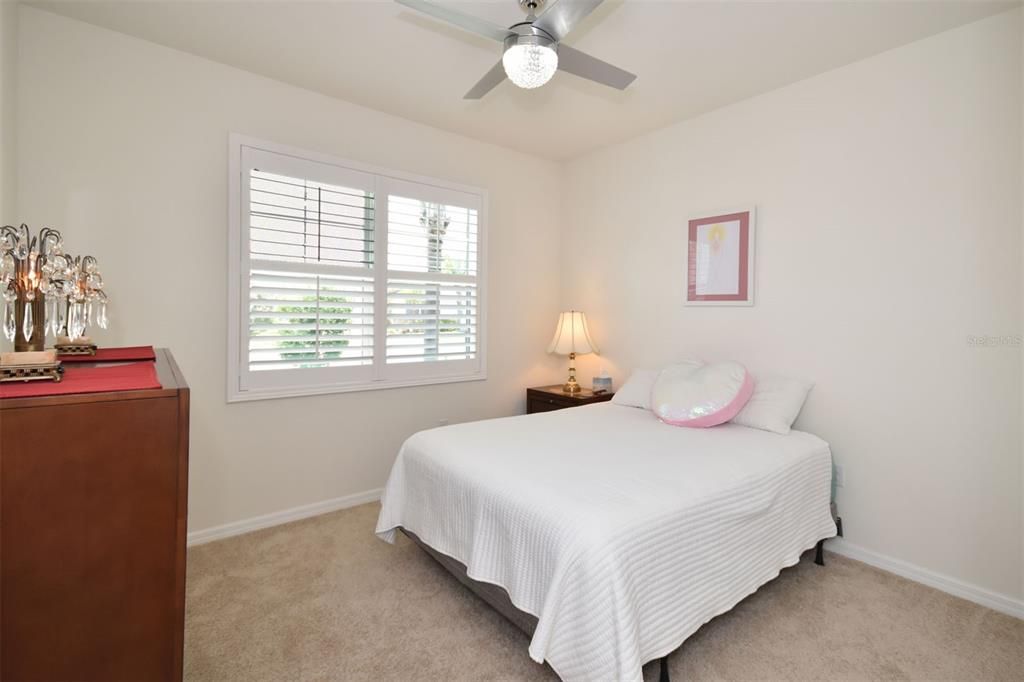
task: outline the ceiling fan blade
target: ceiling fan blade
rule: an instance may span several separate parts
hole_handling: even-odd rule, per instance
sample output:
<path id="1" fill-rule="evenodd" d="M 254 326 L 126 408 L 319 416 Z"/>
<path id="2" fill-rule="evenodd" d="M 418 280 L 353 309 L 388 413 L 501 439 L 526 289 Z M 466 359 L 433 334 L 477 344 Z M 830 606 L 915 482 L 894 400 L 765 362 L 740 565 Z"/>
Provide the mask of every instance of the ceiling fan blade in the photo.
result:
<path id="1" fill-rule="evenodd" d="M 636 75 L 561 43 L 558 47 L 558 69 L 599 83 L 623 90 L 636 79 Z"/>
<path id="2" fill-rule="evenodd" d="M 424 0 L 395 0 L 400 4 L 404 6 L 457 26 L 473 33 L 501 42 L 509 35 L 510 31 L 507 29 L 479 18 L 445 7 L 440 6 Z"/>
<path id="3" fill-rule="evenodd" d="M 560 41 L 581 21 L 598 7 L 604 0 L 557 0 L 551 5 L 545 9 L 533 24 L 534 27 L 541 29 L 553 37 L 556 41 Z"/>
<path id="4" fill-rule="evenodd" d="M 506 79 L 506 74 L 501 60 L 499 60 L 482 78 L 472 89 L 465 94 L 464 99 L 471 100 L 479 100 L 485 95 Z"/>

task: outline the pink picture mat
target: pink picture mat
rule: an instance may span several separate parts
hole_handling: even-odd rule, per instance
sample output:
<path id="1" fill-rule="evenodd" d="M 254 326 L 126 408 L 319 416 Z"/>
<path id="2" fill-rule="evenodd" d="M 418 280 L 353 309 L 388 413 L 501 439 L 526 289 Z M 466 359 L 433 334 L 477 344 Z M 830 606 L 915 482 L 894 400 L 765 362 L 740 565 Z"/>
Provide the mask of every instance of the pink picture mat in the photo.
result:
<path id="1" fill-rule="evenodd" d="M 688 232 L 688 277 L 687 300 L 713 302 L 717 301 L 730 302 L 743 302 L 749 300 L 749 287 L 750 211 L 744 211 L 690 220 Z M 704 225 L 738 220 L 740 224 L 740 245 L 738 257 L 739 283 L 737 294 L 698 294 L 696 286 L 696 252 L 698 228 Z"/>

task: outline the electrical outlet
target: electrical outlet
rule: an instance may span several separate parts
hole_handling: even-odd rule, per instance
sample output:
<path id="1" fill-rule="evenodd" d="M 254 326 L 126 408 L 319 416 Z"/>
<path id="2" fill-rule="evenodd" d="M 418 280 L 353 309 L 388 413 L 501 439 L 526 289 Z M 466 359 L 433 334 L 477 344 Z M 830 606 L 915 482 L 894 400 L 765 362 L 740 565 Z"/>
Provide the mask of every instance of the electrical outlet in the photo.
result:
<path id="1" fill-rule="evenodd" d="M 845 468 L 841 465 L 835 465 L 835 471 L 836 487 L 845 487 Z"/>

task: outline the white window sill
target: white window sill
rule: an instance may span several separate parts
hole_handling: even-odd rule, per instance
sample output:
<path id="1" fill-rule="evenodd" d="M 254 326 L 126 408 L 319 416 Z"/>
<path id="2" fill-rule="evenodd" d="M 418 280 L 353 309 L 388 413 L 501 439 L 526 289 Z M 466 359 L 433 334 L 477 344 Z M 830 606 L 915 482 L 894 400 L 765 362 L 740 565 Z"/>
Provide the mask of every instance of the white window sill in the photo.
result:
<path id="1" fill-rule="evenodd" d="M 312 387 L 272 388 L 264 388 L 244 391 L 228 388 L 227 403 L 234 403 L 273 399 L 313 396 L 421 386 L 480 381 L 486 380 L 486 371 L 470 375 L 402 380 L 381 381 L 328 385 Z"/>

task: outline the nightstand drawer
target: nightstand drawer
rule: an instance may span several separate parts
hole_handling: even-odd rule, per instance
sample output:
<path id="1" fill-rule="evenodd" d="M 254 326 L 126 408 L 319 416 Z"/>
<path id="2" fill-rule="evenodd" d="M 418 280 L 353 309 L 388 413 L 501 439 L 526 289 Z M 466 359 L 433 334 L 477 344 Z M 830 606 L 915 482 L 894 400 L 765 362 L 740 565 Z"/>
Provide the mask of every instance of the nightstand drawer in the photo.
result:
<path id="1" fill-rule="evenodd" d="M 573 406 L 558 402 L 552 398 L 540 398 L 532 397 L 528 399 L 527 408 L 527 414 L 544 412 L 562 409 Z"/>
<path id="2" fill-rule="evenodd" d="M 564 393 L 561 389 L 561 385 L 527 388 L 527 414 L 552 411 L 584 405 L 607 401 L 612 398 L 613 393 L 607 393 L 595 394 L 586 388 L 580 392 L 573 394 Z"/>

